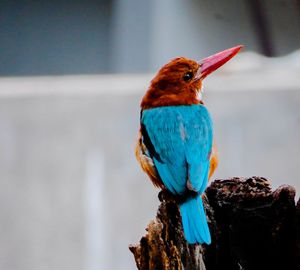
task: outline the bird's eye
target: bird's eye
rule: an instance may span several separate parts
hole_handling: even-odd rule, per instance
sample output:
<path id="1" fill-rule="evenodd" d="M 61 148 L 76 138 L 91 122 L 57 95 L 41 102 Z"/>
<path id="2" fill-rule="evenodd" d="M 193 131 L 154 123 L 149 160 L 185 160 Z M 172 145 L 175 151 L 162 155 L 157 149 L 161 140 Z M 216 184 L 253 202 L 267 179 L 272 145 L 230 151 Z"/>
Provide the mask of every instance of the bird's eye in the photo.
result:
<path id="1" fill-rule="evenodd" d="M 189 81 L 193 78 L 193 74 L 190 70 L 189 72 L 185 73 L 183 77 L 183 80 L 187 82 L 188 81 Z"/>

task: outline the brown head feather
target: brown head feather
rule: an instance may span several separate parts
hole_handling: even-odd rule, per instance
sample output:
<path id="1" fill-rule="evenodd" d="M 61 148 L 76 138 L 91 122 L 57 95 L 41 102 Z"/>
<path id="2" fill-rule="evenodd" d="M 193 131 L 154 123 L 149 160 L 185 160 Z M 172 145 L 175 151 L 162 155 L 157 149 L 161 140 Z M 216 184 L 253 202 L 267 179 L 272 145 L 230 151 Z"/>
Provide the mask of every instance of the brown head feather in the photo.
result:
<path id="1" fill-rule="evenodd" d="M 152 81 L 148 90 L 142 100 L 141 105 L 141 109 L 147 109 L 156 107 L 178 105 L 186 105 L 197 104 L 200 102 L 197 98 L 197 92 L 200 91 L 202 83 L 201 80 L 194 80 L 194 76 L 195 76 L 199 68 L 199 64 L 195 61 L 183 57 L 179 57 L 170 61 L 169 63 L 162 67 Z M 188 73 L 191 73 L 191 79 L 187 80 L 184 76 Z"/>

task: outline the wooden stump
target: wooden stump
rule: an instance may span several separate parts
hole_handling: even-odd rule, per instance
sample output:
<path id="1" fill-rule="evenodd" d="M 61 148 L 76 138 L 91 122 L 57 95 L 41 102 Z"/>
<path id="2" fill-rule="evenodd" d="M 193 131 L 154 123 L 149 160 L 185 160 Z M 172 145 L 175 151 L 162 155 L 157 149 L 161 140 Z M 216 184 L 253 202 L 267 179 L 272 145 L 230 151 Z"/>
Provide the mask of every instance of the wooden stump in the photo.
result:
<path id="1" fill-rule="evenodd" d="M 159 192 L 159 198 L 161 202 L 155 220 L 150 222 L 147 228 L 147 234 L 143 237 L 138 245 L 132 246 L 129 247 L 135 258 L 138 269 L 195 269 L 205 269 L 202 256 L 202 249 L 201 245 L 189 245 L 186 241 L 183 234 L 180 214 L 176 199 L 169 193 L 165 191 Z"/>
<path id="2" fill-rule="evenodd" d="M 295 206 L 295 189 L 290 186 L 282 186 L 272 192 L 269 182 L 265 178 L 259 177 L 245 178 L 235 178 L 224 180 L 216 180 L 208 187 L 204 196 L 205 206 L 212 238 L 212 245 L 191 245 L 187 243 L 183 235 L 181 220 L 176 198 L 166 191 L 161 191 L 158 196 L 161 202 L 155 220 L 148 225 L 146 235 L 142 237 L 139 243 L 129 247 L 134 256 L 138 269 L 181 269 L 220 270 L 228 269 L 232 270 L 273 269 L 300 269 L 300 200 Z"/>

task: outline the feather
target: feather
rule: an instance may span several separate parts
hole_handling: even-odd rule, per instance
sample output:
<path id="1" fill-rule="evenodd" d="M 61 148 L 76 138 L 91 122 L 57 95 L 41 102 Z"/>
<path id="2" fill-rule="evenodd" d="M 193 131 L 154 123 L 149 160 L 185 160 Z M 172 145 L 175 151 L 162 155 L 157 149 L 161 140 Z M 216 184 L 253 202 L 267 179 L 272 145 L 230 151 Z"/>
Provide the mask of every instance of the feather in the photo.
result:
<path id="1" fill-rule="evenodd" d="M 158 174 L 153 162 L 152 158 L 150 157 L 148 149 L 142 141 L 142 140 L 141 130 L 138 135 L 138 138 L 135 149 L 135 155 L 143 170 L 149 177 L 154 185 L 154 186 L 162 188 L 164 188 L 164 186 Z"/>
<path id="2" fill-rule="evenodd" d="M 182 194 L 188 189 L 202 193 L 207 183 L 209 168 L 209 161 L 212 144 L 212 123 L 208 112 L 203 105 L 192 105 L 188 106 L 169 106 L 143 110 L 141 121 L 145 131 L 141 133 L 149 138 L 145 142 L 146 146 L 162 181 L 167 188 L 172 192 L 176 194 Z"/>
<path id="3" fill-rule="evenodd" d="M 209 179 L 211 178 L 218 165 L 218 153 L 216 144 L 215 142 L 213 143 L 212 152 L 210 158 L 210 162 L 209 175 Z"/>
<path id="4" fill-rule="evenodd" d="M 201 196 L 197 195 L 196 197 L 190 197 L 180 205 L 180 211 L 182 219 L 183 228 L 186 240 L 191 244 L 198 243 L 202 243 L 211 244 L 211 238 L 207 222 L 205 213 Z"/>

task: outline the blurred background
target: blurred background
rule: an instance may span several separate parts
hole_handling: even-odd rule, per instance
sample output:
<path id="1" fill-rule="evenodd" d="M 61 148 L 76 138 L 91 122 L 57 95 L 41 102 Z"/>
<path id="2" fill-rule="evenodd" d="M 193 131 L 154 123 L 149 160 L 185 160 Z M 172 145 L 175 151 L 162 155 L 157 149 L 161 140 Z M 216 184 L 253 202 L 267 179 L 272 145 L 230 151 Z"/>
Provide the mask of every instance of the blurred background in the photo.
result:
<path id="1" fill-rule="evenodd" d="M 204 81 L 204 99 L 214 119 L 216 140 L 219 148 L 220 164 L 214 178 L 257 175 L 267 177 L 275 188 L 283 184 L 293 185 L 299 190 L 300 112 L 300 2 L 296 0 L 214 0 L 163 0 L 143 1 L 139 0 L 33 1 L 1 0 L 0 5 L 0 238 L 0 269 L 13 270 L 62 270 L 135 269 L 134 259 L 127 246 L 138 242 L 147 224 L 155 216 L 158 203 L 157 191 L 142 172 L 134 157 L 134 148 L 139 126 L 139 103 L 152 78 L 161 65 L 178 56 L 200 59 L 221 50 L 240 44 L 246 44 L 244 51 Z"/>

